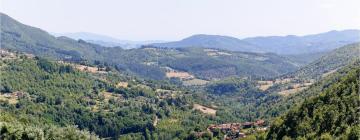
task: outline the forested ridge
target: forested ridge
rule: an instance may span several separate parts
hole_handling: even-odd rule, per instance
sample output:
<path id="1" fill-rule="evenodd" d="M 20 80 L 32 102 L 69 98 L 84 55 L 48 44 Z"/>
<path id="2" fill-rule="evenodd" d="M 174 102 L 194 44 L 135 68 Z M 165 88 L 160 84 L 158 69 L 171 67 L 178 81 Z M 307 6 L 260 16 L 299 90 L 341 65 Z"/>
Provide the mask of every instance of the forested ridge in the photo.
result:
<path id="1" fill-rule="evenodd" d="M 275 120 L 268 134 L 268 139 L 296 138 L 311 139 L 315 139 L 319 138 L 324 139 L 331 139 L 335 138 L 346 139 L 351 139 L 355 140 L 360 138 L 360 133 L 359 120 L 360 116 L 359 109 L 359 96 L 360 74 L 360 68 L 358 64 L 356 67 L 348 71 L 344 77 L 341 77 L 340 81 L 335 83 L 330 84 L 328 88 L 321 92 L 318 96 L 305 100 L 299 107 L 295 107 L 282 117 Z"/>
<path id="2" fill-rule="evenodd" d="M 347 45 L 346 45 L 323 55 L 323 56 L 308 65 L 307 65 L 295 72 L 290 75 L 302 78 L 315 78 L 319 79 L 324 76 L 323 74 L 332 72 L 333 71 L 345 66 L 352 62 L 360 60 L 359 53 L 360 55 L 360 43 L 355 43 Z"/>
<path id="3" fill-rule="evenodd" d="M 341 77 L 343 77 L 347 75 L 350 71 L 356 68 L 360 65 L 360 61 L 355 61 L 343 67 L 337 68 L 339 69 L 335 72 L 327 76 L 322 78 L 308 88 L 302 91 L 297 92 L 296 94 L 290 95 L 286 97 L 276 96 L 270 100 L 267 100 L 268 103 L 263 104 L 260 106 L 269 107 L 264 114 L 267 117 L 275 117 L 280 115 L 286 112 L 290 109 L 297 105 L 300 105 L 306 99 L 312 98 L 317 96 L 322 92 L 323 92 L 331 85 L 336 83 L 340 81 Z"/>
<path id="4" fill-rule="evenodd" d="M 10 137 L 21 138 L 23 134 L 33 137 L 58 138 L 62 133 L 67 139 L 66 134 L 70 133 L 68 137 L 82 138 L 87 139 L 90 133 L 77 131 L 74 125 L 79 129 L 89 131 L 103 138 L 138 139 L 171 139 L 175 138 L 184 139 L 191 137 L 193 132 L 205 130 L 208 125 L 214 123 L 221 122 L 220 118 L 206 115 L 192 109 L 192 105 L 197 99 L 197 97 L 183 89 L 165 82 L 149 81 L 145 81 L 134 77 L 122 75 L 114 71 L 103 74 L 90 73 L 81 71 L 68 64 L 56 63 L 43 58 L 36 57 L 30 58 L 19 53 L 17 58 L 7 59 L 1 59 L 0 78 L 1 82 L 0 91 L 1 92 L 0 109 L 2 113 L 1 119 L 3 130 L 2 137 L 6 138 Z M 122 81 L 128 82 L 128 87 L 119 87 L 115 85 Z M 44 131 L 48 128 L 59 133 Z M 36 128 L 36 132 L 30 131 L 29 128 Z M 19 126 L 17 130 L 10 125 Z M 37 136 L 32 136 L 32 132 Z M 54 135 L 49 137 L 44 135 Z M 71 134 L 69 131 L 75 131 Z"/>

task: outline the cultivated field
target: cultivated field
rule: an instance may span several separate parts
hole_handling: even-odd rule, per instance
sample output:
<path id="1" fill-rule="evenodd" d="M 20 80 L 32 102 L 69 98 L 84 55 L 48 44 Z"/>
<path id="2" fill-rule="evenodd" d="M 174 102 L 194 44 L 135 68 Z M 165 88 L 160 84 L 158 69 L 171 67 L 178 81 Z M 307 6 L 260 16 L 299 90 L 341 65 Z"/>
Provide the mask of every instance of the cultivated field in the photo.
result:
<path id="1" fill-rule="evenodd" d="M 294 93 L 299 92 L 307 88 L 308 87 L 299 87 L 297 88 L 285 90 L 278 92 L 278 94 L 285 96 L 287 96 Z"/>
<path id="2" fill-rule="evenodd" d="M 198 110 L 203 113 L 210 115 L 216 115 L 216 112 L 217 110 L 207 107 L 197 104 L 194 104 L 193 106 L 195 110 Z"/>
<path id="3" fill-rule="evenodd" d="M 264 91 L 268 89 L 272 86 L 273 86 L 274 82 L 272 81 L 258 81 L 258 85 L 259 84 L 257 87 L 261 90 Z"/>
<path id="4" fill-rule="evenodd" d="M 186 79 L 190 79 L 195 77 L 187 72 L 170 71 L 168 72 L 166 72 L 166 77 L 171 78 L 175 78 Z"/>

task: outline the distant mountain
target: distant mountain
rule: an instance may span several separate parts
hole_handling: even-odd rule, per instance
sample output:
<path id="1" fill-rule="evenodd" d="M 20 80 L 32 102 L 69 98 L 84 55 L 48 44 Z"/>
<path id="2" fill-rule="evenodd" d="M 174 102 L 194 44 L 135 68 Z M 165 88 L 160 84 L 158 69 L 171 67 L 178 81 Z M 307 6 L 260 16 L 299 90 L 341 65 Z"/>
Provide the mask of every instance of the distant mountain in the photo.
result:
<path id="1" fill-rule="evenodd" d="M 280 36 L 258 37 L 246 38 L 241 40 L 236 38 L 227 36 L 211 35 L 194 35 L 179 41 L 164 43 L 156 43 L 151 45 L 160 47 L 177 48 L 191 47 L 212 48 L 223 49 L 233 51 L 258 52 L 267 52 L 280 54 L 285 55 L 312 54 L 317 53 L 321 53 L 329 51 L 345 45 L 360 41 L 360 30 L 344 30 L 342 31 L 332 31 L 324 33 L 317 34 L 304 36 L 296 36 L 292 35 L 286 36 Z"/>
<path id="2" fill-rule="evenodd" d="M 206 48 L 213 48 L 227 50 L 234 51 L 255 52 L 260 52 L 262 51 L 256 47 L 258 46 L 255 46 L 249 43 L 233 37 L 216 35 L 208 35 L 201 34 L 197 35 L 194 35 L 179 41 L 164 43 L 156 43 L 151 45 L 158 47 L 175 48 L 195 47 Z"/>
<path id="3" fill-rule="evenodd" d="M 138 41 L 122 40 L 115 38 L 109 36 L 92 33 L 84 32 L 77 32 L 73 33 L 50 33 L 57 37 L 64 36 L 77 40 L 81 39 L 82 40 L 92 43 L 97 44 L 108 47 L 113 47 L 117 46 L 121 47 L 125 49 L 137 48 L 142 46 L 143 45 L 155 43 L 162 43 L 166 41 L 154 40 L 142 41 Z"/>
<path id="4" fill-rule="evenodd" d="M 292 62 L 286 58 L 278 55 L 269 53 L 265 54 L 242 52 L 232 52 L 224 50 L 199 48 L 193 47 L 177 49 L 145 47 L 134 49 L 125 50 L 118 47 L 105 47 L 87 42 L 82 40 L 76 40 L 66 37 L 55 37 L 40 29 L 22 24 L 13 19 L 5 14 L 1 14 L 1 48 L 28 53 L 39 56 L 57 60 L 70 61 L 77 63 L 103 64 L 111 66 L 119 71 L 131 73 L 144 78 L 157 79 L 165 79 L 166 76 L 164 67 L 169 67 L 178 70 L 188 72 L 198 78 L 205 79 L 219 79 L 232 76 L 236 76 L 245 77 L 249 76 L 264 77 L 272 77 L 297 70 L 298 65 Z M 239 43 L 238 39 L 223 37 L 224 40 L 235 40 L 234 44 Z"/>
<path id="5" fill-rule="evenodd" d="M 279 54 L 294 54 L 315 53 L 329 51 L 345 45 L 360 41 L 360 30 L 345 30 L 341 31 L 332 31 L 318 34 L 302 36 L 296 36 L 292 35 L 288 36 L 279 36 L 259 37 L 247 38 L 242 40 L 257 46 L 261 50 L 267 52 L 271 52 Z"/>
<path id="6" fill-rule="evenodd" d="M 120 40 L 109 36 L 92 33 L 84 32 L 76 32 L 74 33 L 50 33 L 57 37 L 61 36 L 65 36 L 76 40 L 82 39 L 83 40 L 101 40 L 107 42 L 116 42 L 120 41 L 128 43 L 130 41 L 124 40 Z"/>

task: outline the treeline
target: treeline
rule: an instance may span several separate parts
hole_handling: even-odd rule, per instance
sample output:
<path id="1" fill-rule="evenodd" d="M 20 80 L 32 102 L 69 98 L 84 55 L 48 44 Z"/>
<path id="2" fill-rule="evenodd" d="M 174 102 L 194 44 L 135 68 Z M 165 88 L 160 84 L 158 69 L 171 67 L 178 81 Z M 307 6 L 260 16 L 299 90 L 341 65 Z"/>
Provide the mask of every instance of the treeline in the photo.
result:
<path id="1" fill-rule="evenodd" d="M 64 140 L 64 139 L 71 140 L 94 140 L 101 139 L 97 136 L 87 131 L 82 131 L 78 129 L 74 126 L 58 127 L 54 125 L 49 124 L 37 125 L 35 123 L 31 123 L 27 122 L 27 123 L 19 121 L 18 119 L 8 113 L 2 112 L 0 114 L 0 139 L 5 140 L 32 140 L 41 139 Z"/>

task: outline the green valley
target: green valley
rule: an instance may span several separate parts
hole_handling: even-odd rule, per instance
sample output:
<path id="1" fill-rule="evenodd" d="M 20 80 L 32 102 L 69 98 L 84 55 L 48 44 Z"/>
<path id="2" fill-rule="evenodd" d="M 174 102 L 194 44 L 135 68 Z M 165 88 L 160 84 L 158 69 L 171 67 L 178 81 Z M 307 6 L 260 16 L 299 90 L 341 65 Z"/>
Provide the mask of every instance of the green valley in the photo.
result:
<path id="1" fill-rule="evenodd" d="M 258 140 L 286 139 L 355 140 L 360 138 L 359 90 L 360 86 L 360 41 L 359 30 L 354 29 L 299 36 L 292 35 L 282 36 L 261 36 L 242 39 L 223 35 L 196 34 L 178 41 L 130 41 L 89 33 L 79 32 L 85 38 L 70 36 L 54 36 L 42 29 L 24 24 L 9 16 L 0 12 L 1 23 L 0 50 L 0 139 L 9 140 L 93 140 L 97 139 L 116 140 Z M 120 26 L 110 29 L 120 33 Z M 145 22 L 152 26 L 152 17 Z M 98 24 L 105 22 L 110 25 L 112 22 L 98 20 Z M 115 11 L 121 8 L 107 8 Z M 136 21 L 136 25 L 145 24 Z M 133 31 L 137 33 L 146 31 Z M 62 33 L 68 35 L 73 33 Z"/>

